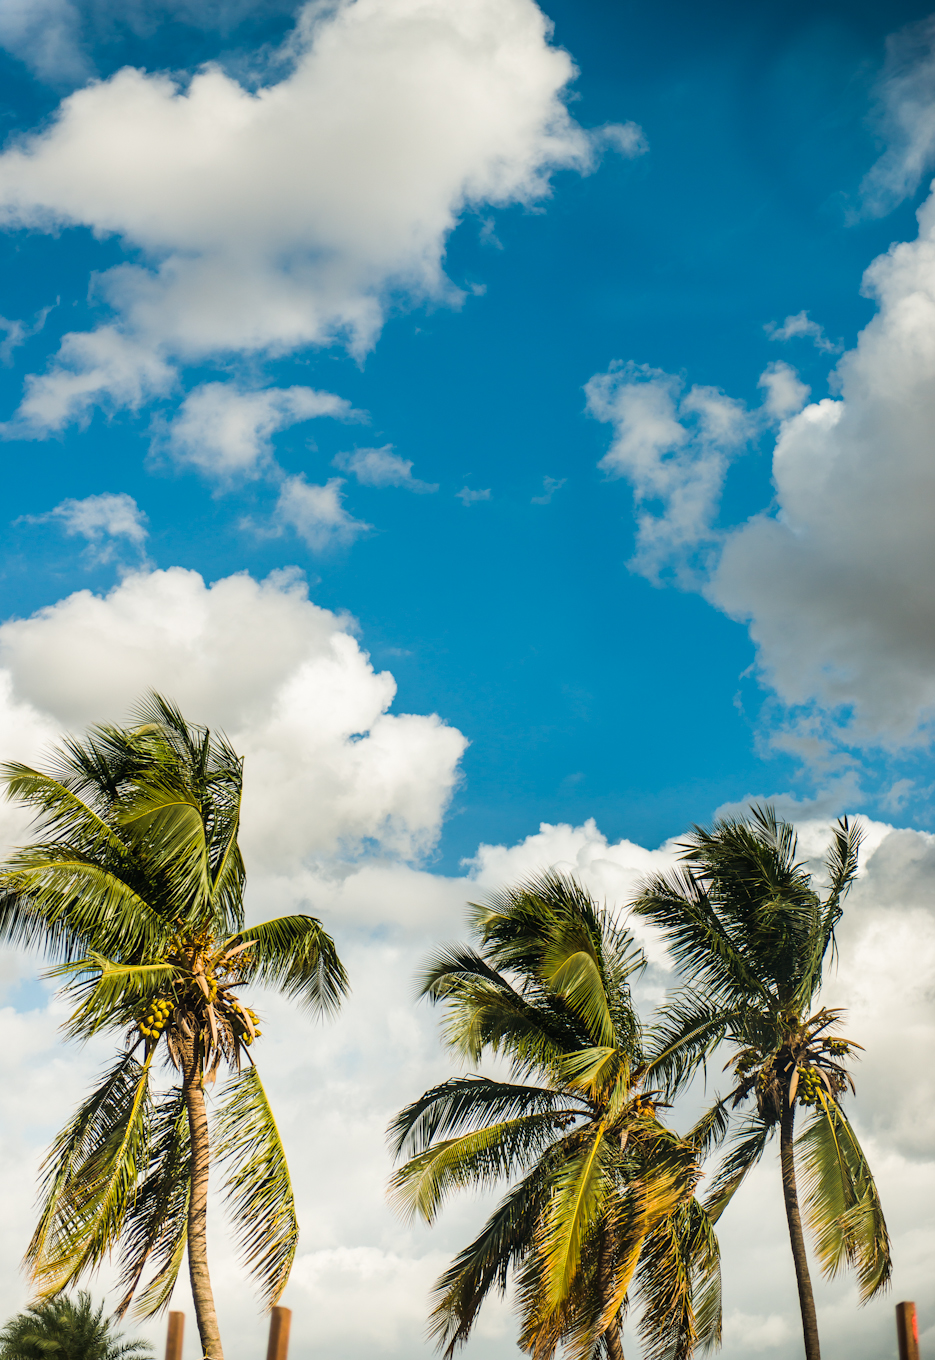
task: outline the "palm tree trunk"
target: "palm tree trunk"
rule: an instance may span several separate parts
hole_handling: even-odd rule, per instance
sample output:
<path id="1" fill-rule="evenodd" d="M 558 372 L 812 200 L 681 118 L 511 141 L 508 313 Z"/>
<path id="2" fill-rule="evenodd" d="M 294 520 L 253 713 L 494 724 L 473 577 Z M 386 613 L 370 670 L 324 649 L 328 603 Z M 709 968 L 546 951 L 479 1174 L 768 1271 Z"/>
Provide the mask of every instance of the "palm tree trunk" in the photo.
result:
<path id="1" fill-rule="evenodd" d="M 796 1274 L 803 1329 L 806 1360 L 820 1360 L 820 1348 L 816 1314 L 798 1200 L 795 1173 L 793 1140 L 795 1107 L 785 1096 L 780 1127 L 780 1155 L 784 1201 Z"/>
<path id="2" fill-rule="evenodd" d="M 210 1360 L 224 1360 L 208 1266 L 206 1221 L 209 1172 L 209 1134 L 201 1071 L 195 1055 L 195 1044 L 192 1040 L 183 1053 L 183 1090 L 188 1117 L 192 1152 L 191 1189 L 188 1214 L 187 1251 L 192 1292 L 203 1356 Z"/>
<path id="3" fill-rule="evenodd" d="M 613 1284 L 612 1264 L 609 1239 L 607 1232 L 601 1232 L 598 1267 L 601 1300 L 605 1307 L 610 1300 Z M 618 1313 L 608 1325 L 603 1335 L 609 1360 L 625 1360 L 620 1334 Z"/>

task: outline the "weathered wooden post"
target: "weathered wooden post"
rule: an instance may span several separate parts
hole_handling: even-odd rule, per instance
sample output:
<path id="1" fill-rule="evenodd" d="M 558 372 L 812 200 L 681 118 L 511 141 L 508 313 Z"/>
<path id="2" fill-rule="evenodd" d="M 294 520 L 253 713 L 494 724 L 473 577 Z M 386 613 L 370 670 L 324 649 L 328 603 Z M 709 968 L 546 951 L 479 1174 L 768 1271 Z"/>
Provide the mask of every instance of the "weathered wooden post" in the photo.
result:
<path id="1" fill-rule="evenodd" d="M 919 1346 L 918 1323 L 915 1303 L 906 1301 L 896 1304 L 896 1312 L 899 1355 L 899 1360 L 919 1360 Z"/>
<path id="2" fill-rule="evenodd" d="M 168 1315 L 168 1324 L 165 1360 L 181 1360 L 185 1316 L 183 1312 L 175 1311 L 170 1311 Z"/>
<path id="3" fill-rule="evenodd" d="M 291 1320 L 291 1310 L 280 1306 L 274 1306 L 271 1311 L 267 1360 L 287 1360 L 288 1349 Z"/>

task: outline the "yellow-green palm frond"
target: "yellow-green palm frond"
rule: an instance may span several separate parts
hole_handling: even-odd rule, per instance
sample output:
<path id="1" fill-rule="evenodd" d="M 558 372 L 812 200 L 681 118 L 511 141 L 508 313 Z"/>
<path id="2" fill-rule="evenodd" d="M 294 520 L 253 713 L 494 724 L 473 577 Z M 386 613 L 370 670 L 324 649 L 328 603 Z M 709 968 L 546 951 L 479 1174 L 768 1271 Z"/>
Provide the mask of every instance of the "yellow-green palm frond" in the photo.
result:
<path id="1" fill-rule="evenodd" d="M 290 1175 L 281 1139 L 265 1092 L 255 1067 L 251 1065 L 227 1083 L 216 1117 L 216 1158 L 227 1166 L 225 1197 L 235 1226 L 244 1264 L 259 1285 L 265 1308 L 277 1303 L 288 1280 L 298 1241 L 298 1228 Z"/>
<path id="2" fill-rule="evenodd" d="M 398 1211 L 407 1219 L 417 1215 L 429 1223 L 433 1222 L 444 1199 L 454 1190 L 467 1187 L 490 1188 L 500 1180 L 526 1169 L 552 1145 L 565 1120 L 548 1112 L 524 1115 L 486 1126 L 440 1142 L 412 1158 L 393 1175 L 390 1184 L 390 1197 Z"/>
<path id="3" fill-rule="evenodd" d="M 594 1046 L 613 1046 L 617 1038 L 609 1007 L 599 960 L 588 932 L 580 928 L 576 930 L 567 929 L 545 950 L 542 965 L 542 976 L 551 991 L 563 1000 L 585 1026 Z"/>
<path id="4" fill-rule="evenodd" d="M 889 1285 L 892 1268 L 888 1233 L 872 1173 L 851 1126 L 840 1107 L 822 1092 L 810 1123 L 796 1141 L 805 1196 L 805 1217 L 814 1236 L 815 1248 L 824 1274 L 832 1278 L 845 1264 L 857 1270 L 861 1301 L 866 1302 Z"/>
<path id="5" fill-rule="evenodd" d="M 25 1257 L 32 1275 L 42 1294 L 54 1293 L 78 1279 L 82 1272 L 100 1264 L 116 1245 L 148 1162 L 152 1104 L 149 1082 L 151 1057 L 141 1064 L 128 1054 L 122 1055 L 53 1144 L 43 1164 L 43 1201 L 39 1222 Z"/>
<path id="6" fill-rule="evenodd" d="M 313 1010 L 326 1014 L 336 1011 L 349 987 L 347 975 L 338 955 L 334 942 L 317 918 L 302 914 L 276 918 L 241 930 L 227 942 L 226 948 L 249 944 L 238 967 L 243 980 L 275 988 Z"/>
<path id="7" fill-rule="evenodd" d="M 136 1303 L 133 1314 L 142 1318 L 153 1316 L 167 1305 L 177 1279 L 187 1239 L 187 1222 L 191 1181 L 191 1154 L 189 1129 L 184 1094 L 179 1086 L 162 1096 L 156 1105 L 152 1121 L 149 1164 L 147 1172 L 127 1214 L 121 1241 L 121 1264 L 120 1287 L 124 1292 L 115 1312 L 122 1317 L 129 1308 L 144 1273 L 152 1262 L 154 1268 L 152 1279 Z"/>
<path id="8" fill-rule="evenodd" d="M 89 1038 L 103 1029 L 132 1022 L 141 1004 L 164 990 L 182 975 L 175 965 L 164 962 L 144 964 L 122 964 L 93 953 L 85 958 L 47 971 L 45 977 L 69 979 L 63 993 L 78 1004 L 76 1009 L 65 1024 L 65 1033 L 70 1037 Z"/>
<path id="9" fill-rule="evenodd" d="M 552 1197 L 547 1212 L 543 1236 L 545 1302 L 549 1310 L 560 1305 L 569 1290 L 580 1263 L 583 1246 L 615 1195 L 616 1181 L 613 1155 L 603 1125 L 599 1124 L 579 1133 L 575 1150 L 563 1160 L 554 1177 Z"/>
<path id="10" fill-rule="evenodd" d="M 719 1346 L 721 1338 L 721 1283 L 719 1250 L 712 1223 L 697 1199 L 691 1199 L 660 1221 L 647 1236 L 640 1259 L 636 1283 L 642 1304 L 639 1328 L 643 1360 L 687 1360 L 698 1346 L 707 1349 Z"/>

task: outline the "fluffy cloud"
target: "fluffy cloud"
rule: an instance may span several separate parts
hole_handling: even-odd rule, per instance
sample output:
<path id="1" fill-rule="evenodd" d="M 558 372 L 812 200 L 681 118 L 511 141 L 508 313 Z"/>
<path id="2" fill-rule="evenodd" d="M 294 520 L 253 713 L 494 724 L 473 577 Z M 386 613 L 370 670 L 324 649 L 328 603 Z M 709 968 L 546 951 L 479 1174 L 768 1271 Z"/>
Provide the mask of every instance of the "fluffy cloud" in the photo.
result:
<path id="1" fill-rule="evenodd" d="M 132 574 L 103 598 L 83 590 L 26 619 L 0 626 L 0 665 L 8 678 L 10 702 L 28 706 L 32 730 L 46 734 L 53 727 L 77 728 L 91 721 L 118 720 L 149 687 L 173 696 L 192 719 L 223 727 L 246 756 L 249 772 L 244 839 L 256 861 L 273 869 L 355 855 L 363 844 L 404 859 L 428 851 L 437 836 L 465 744 L 463 736 L 434 717 L 389 713 L 396 687 L 389 672 L 376 673 L 350 631 L 350 622 L 312 604 L 298 575 L 281 572 L 259 583 L 242 574 L 206 586 L 197 573 L 176 569 Z"/>
<path id="2" fill-rule="evenodd" d="M 323 552 L 333 547 L 347 546 L 362 534 L 368 532 L 372 526 L 351 516 L 343 505 L 342 478 L 331 478 L 324 484 L 309 484 L 303 474 L 283 478 L 273 516 L 271 533 L 280 533 L 287 529 L 292 530 L 315 552 Z"/>
<path id="3" fill-rule="evenodd" d="M 49 231 L 73 223 L 118 236 L 149 263 L 119 265 L 97 278 L 99 293 L 117 315 L 116 329 L 67 337 L 51 371 L 30 384 L 18 428 L 55 428 L 104 398 L 131 405 L 166 386 L 165 356 L 195 358 L 227 351 L 278 352 L 341 340 L 359 355 L 375 343 L 389 295 L 458 300 L 441 267 L 446 238 L 466 205 L 529 203 L 548 193 L 550 173 L 561 167 L 591 170 L 605 145 L 633 155 L 644 148 L 631 124 L 590 135 L 569 116 L 561 95 L 575 72 L 568 54 L 549 43 L 549 22 L 532 0 L 341 0 L 333 5 L 308 4 L 287 49 L 292 68 L 282 80 L 252 92 L 212 66 L 197 73 L 183 89 L 167 76 L 127 68 L 66 98 L 50 125 L 0 155 L 0 209 L 7 224 Z"/>
<path id="4" fill-rule="evenodd" d="M 188 394 L 166 432 L 166 442 L 173 458 L 182 465 L 189 465 L 208 475 L 224 481 L 237 477 L 253 477 L 268 469 L 272 461 L 271 437 L 277 430 L 321 416 L 346 420 L 360 418 L 347 401 L 332 394 L 298 386 L 282 389 L 244 390 L 232 383 L 212 382 L 197 386 Z"/>
<path id="5" fill-rule="evenodd" d="M 586 386 L 587 410 L 592 416 L 613 426 L 615 438 L 599 466 L 610 478 L 625 477 L 631 482 L 637 507 L 636 550 L 630 567 L 658 583 L 663 567 L 674 562 L 681 581 L 693 580 L 692 557 L 711 542 L 713 522 L 730 455 L 748 439 L 752 426 L 743 404 L 710 387 L 694 386 L 683 396 L 681 379 L 645 365 L 613 363 L 606 373 L 595 375 Z M 661 515 L 646 508 L 647 504 L 662 505 Z"/>
<path id="6" fill-rule="evenodd" d="M 935 548 L 930 509 L 935 493 L 931 440 L 935 414 L 935 198 L 920 209 L 918 240 L 897 244 L 871 264 L 863 288 L 878 301 L 878 312 L 837 367 L 840 397 L 811 404 L 783 425 L 772 457 L 777 513 L 756 516 L 729 536 L 710 586 L 710 597 L 735 617 L 748 621 L 765 677 L 788 706 L 814 704 L 837 719 L 831 733 L 848 743 L 898 745 L 923 739 L 935 709 L 935 608 L 929 583 L 935 570 Z"/>
<path id="7" fill-rule="evenodd" d="M 335 465 L 352 472 L 360 484 L 376 487 L 401 487 L 420 494 L 437 492 L 439 484 L 429 484 L 412 476 L 412 461 L 404 459 L 392 452 L 392 444 L 377 448 L 361 448 L 349 453 L 339 454 L 334 460 Z"/>
<path id="8" fill-rule="evenodd" d="M 481 489 L 473 489 L 466 486 L 454 494 L 456 498 L 460 499 L 464 507 L 468 508 L 475 503 L 490 500 L 492 495 L 491 488 Z"/>
<path id="9" fill-rule="evenodd" d="M 132 497 L 125 493 L 104 493 L 80 499 L 68 498 L 44 515 L 22 517 L 29 523 L 58 522 L 68 536 L 85 538 L 89 554 L 97 564 L 113 561 L 120 539 L 142 554 L 148 533 L 146 526 L 147 518 Z"/>
<path id="10" fill-rule="evenodd" d="M 820 324 L 809 318 L 807 311 L 803 311 L 796 314 L 787 316 L 781 326 L 769 322 L 764 328 L 771 339 L 777 341 L 788 341 L 793 339 L 802 338 L 810 340 L 815 347 L 821 351 L 831 353 L 839 352 L 842 347 L 835 344 L 829 340 Z"/>

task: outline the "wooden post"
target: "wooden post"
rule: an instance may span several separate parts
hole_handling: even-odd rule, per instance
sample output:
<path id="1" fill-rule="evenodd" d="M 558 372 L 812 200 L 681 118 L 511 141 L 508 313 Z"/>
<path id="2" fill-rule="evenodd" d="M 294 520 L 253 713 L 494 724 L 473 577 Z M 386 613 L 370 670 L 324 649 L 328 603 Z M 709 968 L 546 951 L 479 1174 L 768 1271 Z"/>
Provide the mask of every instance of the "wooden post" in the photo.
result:
<path id="1" fill-rule="evenodd" d="M 171 1311 L 168 1315 L 168 1322 L 166 1352 L 166 1360 L 181 1360 L 185 1316 L 183 1312 Z"/>
<path id="2" fill-rule="evenodd" d="M 291 1320 L 291 1310 L 280 1306 L 274 1306 L 271 1311 L 267 1360 L 287 1360 L 288 1349 Z"/>
<path id="3" fill-rule="evenodd" d="M 919 1360 L 919 1347 L 918 1324 L 915 1302 L 901 1302 L 896 1305 L 897 1330 L 899 1353 L 899 1360 Z"/>

